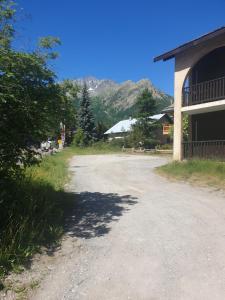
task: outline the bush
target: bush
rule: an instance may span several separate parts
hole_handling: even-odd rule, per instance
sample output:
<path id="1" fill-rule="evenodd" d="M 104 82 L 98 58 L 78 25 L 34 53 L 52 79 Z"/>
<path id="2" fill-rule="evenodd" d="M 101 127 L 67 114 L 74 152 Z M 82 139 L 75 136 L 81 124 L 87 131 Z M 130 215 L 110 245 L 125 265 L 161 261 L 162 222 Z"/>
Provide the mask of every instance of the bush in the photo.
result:
<path id="1" fill-rule="evenodd" d="M 172 150 L 173 148 L 173 144 L 165 144 L 161 145 L 157 145 L 156 148 L 156 149 L 161 150 Z"/>
<path id="2" fill-rule="evenodd" d="M 73 143 L 72 143 L 74 146 L 83 147 L 85 146 L 85 136 L 83 130 L 81 128 L 77 128 L 79 129 L 77 130 L 75 135 L 74 136 Z"/>
<path id="3" fill-rule="evenodd" d="M 115 147 L 122 148 L 124 146 L 125 148 L 125 139 L 123 138 L 119 138 L 121 139 L 113 139 L 107 143 L 111 144 L 110 145 L 110 146 Z"/>

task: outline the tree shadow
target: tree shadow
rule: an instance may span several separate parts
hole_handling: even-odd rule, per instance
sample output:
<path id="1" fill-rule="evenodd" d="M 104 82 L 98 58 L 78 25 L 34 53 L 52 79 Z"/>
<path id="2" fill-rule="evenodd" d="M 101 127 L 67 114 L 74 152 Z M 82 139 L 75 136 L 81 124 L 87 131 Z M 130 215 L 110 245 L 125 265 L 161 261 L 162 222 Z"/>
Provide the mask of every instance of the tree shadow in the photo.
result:
<path id="1" fill-rule="evenodd" d="M 75 204 L 73 210 L 71 214 L 67 219 L 65 230 L 70 236 L 79 237 L 87 239 L 103 236 L 109 232 L 111 228 L 110 223 L 118 221 L 121 216 L 130 209 L 129 207 L 137 203 L 136 198 L 129 195 L 123 195 L 123 196 L 113 193 L 85 192 L 75 193 Z"/>
<path id="2" fill-rule="evenodd" d="M 137 203 L 136 198 L 129 195 L 120 195 L 112 193 L 86 192 L 79 193 L 67 192 L 63 190 L 56 190 L 52 185 L 41 180 L 33 180 L 29 178 L 14 183 L 10 180 L 5 198 L 1 197 L 5 201 L 0 201 L 0 235 L 1 239 L 0 252 L 0 274 L 7 274 L 15 266 L 23 266 L 27 269 L 31 268 L 33 254 L 38 252 L 53 256 L 59 247 L 59 240 L 65 232 L 70 236 L 88 239 L 105 235 L 110 231 L 112 222 L 116 222 L 122 215 L 130 209 L 130 206 Z M 13 249 L 9 254 L 8 248 Z"/>

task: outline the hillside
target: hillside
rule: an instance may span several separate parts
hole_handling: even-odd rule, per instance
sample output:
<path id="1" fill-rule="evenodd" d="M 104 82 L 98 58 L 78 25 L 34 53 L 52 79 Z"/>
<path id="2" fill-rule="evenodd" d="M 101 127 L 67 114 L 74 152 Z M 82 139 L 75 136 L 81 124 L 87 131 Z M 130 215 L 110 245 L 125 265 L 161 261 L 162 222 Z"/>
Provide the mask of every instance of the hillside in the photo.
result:
<path id="1" fill-rule="evenodd" d="M 143 79 L 137 82 L 129 80 L 122 83 L 117 83 L 111 80 L 104 79 L 100 80 L 93 77 L 87 77 L 80 79 L 74 80 L 74 84 L 75 83 L 81 86 L 86 82 L 92 101 L 92 106 L 95 117 L 97 121 L 103 121 L 105 124 L 110 125 L 122 119 L 127 118 L 134 115 L 135 111 L 135 105 L 137 97 L 145 88 L 149 89 L 157 100 L 157 108 L 158 112 L 173 102 L 173 98 L 157 89 L 153 85 L 149 79 Z"/>

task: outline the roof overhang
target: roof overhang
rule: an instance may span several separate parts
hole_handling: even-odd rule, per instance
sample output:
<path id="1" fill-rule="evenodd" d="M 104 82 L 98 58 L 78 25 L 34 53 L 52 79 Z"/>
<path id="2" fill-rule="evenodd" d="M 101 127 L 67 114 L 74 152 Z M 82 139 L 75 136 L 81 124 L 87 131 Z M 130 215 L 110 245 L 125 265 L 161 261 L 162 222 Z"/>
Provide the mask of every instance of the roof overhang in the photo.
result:
<path id="1" fill-rule="evenodd" d="M 224 26 L 222 27 L 217 29 L 211 32 L 201 36 L 178 47 L 172 50 L 165 53 L 154 58 L 154 62 L 160 61 L 161 60 L 165 61 L 173 58 L 178 54 L 192 47 L 196 46 L 200 44 L 216 37 L 220 35 L 225 33 L 225 28 Z"/>

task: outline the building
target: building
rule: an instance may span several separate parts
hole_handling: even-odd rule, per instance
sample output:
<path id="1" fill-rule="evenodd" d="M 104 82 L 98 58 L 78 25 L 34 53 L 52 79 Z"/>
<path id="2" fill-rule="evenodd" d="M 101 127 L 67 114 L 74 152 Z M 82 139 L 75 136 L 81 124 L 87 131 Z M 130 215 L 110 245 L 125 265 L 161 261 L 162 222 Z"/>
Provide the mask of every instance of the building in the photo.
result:
<path id="1" fill-rule="evenodd" d="M 169 138 L 170 129 L 172 125 L 172 119 L 167 115 L 169 114 L 158 114 L 150 117 L 150 119 L 154 121 L 159 122 L 162 126 L 156 129 L 156 134 L 157 138 L 161 144 L 165 144 L 170 142 L 170 136 Z M 133 119 L 131 118 L 129 119 L 120 121 L 111 128 L 104 133 L 108 138 L 110 140 L 114 139 L 118 139 L 126 137 L 132 131 L 132 127 L 137 121 L 137 119 Z"/>
<path id="2" fill-rule="evenodd" d="M 174 107 L 174 147 L 173 151 L 175 160 L 182 160 L 183 158 L 198 157 L 208 158 L 217 157 L 221 157 L 225 158 L 225 26 L 184 44 L 172 50 L 154 58 L 154 62 L 162 60 L 164 61 L 175 58 Z M 188 115 L 189 123 L 189 128 L 188 141 L 183 141 L 183 118 L 184 114 Z"/>
<path id="3" fill-rule="evenodd" d="M 126 136 L 131 132 L 132 128 L 132 127 L 136 122 L 138 120 L 130 118 L 129 119 L 120 121 L 114 125 L 114 126 L 107 130 L 107 131 L 103 134 L 107 136 L 109 140 L 114 139 L 112 138 L 118 139 L 122 138 Z"/>

